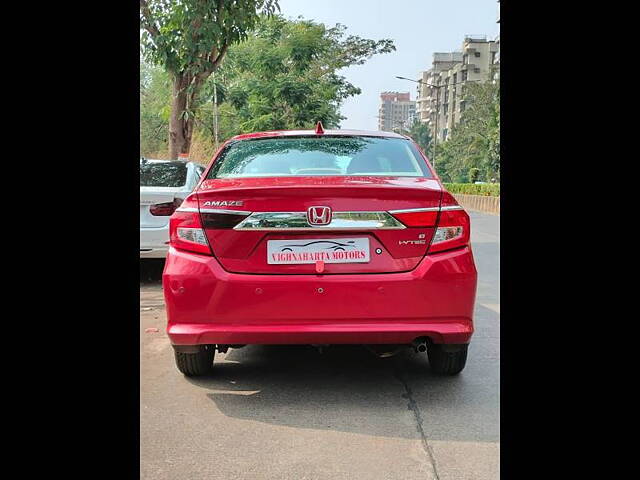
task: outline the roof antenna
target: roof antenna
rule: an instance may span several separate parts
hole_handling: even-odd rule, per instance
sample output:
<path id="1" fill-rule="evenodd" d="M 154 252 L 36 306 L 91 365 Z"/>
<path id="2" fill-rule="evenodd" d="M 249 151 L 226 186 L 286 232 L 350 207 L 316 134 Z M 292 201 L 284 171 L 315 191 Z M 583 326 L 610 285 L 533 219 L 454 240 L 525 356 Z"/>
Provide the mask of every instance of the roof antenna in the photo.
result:
<path id="1" fill-rule="evenodd" d="M 323 126 L 321 121 L 318 121 L 316 127 L 315 133 L 319 135 L 325 133 L 324 130 Z"/>

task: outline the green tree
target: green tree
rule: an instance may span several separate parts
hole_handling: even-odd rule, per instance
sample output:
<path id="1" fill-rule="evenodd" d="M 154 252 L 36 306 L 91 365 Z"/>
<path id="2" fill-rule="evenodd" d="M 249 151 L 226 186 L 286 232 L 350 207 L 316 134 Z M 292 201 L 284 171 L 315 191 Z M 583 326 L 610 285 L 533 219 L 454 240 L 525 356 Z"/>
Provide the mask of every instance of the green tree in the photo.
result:
<path id="1" fill-rule="evenodd" d="M 246 38 L 247 32 L 257 24 L 260 12 L 271 14 L 279 7 L 276 0 L 140 0 L 141 43 L 144 56 L 153 63 L 163 67 L 170 76 L 172 83 L 172 101 L 169 125 L 170 156 L 176 159 L 179 153 L 189 153 L 194 123 L 194 111 L 201 87 L 222 61 L 230 45 Z"/>
<path id="2" fill-rule="evenodd" d="M 488 181 L 494 178 L 499 182 L 500 166 L 500 106 L 499 85 L 488 82 L 481 84 L 468 84 L 464 86 L 463 100 L 466 108 L 463 113 L 459 124 L 453 128 L 447 141 L 438 146 L 438 172 L 441 177 L 451 182 L 463 182 L 470 181 L 471 169 L 478 169 L 479 173 L 477 178 Z"/>
<path id="3" fill-rule="evenodd" d="M 467 170 L 459 159 L 460 139 L 452 136 L 445 142 L 438 143 L 436 147 L 437 152 L 436 161 L 436 170 L 443 182 L 458 183 L 464 183 L 468 182 Z"/>
<path id="4" fill-rule="evenodd" d="M 390 39 L 372 40 L 345 34 L 346 27 L 339 24 L 329 29 L 323 24 L 301 19 L 293 21 L 285 19 L 281 16 L 271 16 L 262 20 L 246 41 L 232 47 L 221 71 L 228 80 L 227 94 L 229 103 L 235 111 L 235 124 L 240 131 L 255 131 L 277 129 L 311 128 L 320 120 L 326 128 L 335 128 L 343 118 L 338 111 L 344 99 L 359 94 L 361 90 L 337 73 L 341 69 L 353 65 L 360 65 L 375 54 L 393 51 L 395 47 Z"/>
<path id="5" fill-rule="evenodd" d="M 423 151 L 429 155 L 427 152 L 430 150 L 431 144 L 431 139 L 430 130 L 428 124 L 421 122 L 417 119 L 415 119 L 408 133 L 408 134 L 420 147 Z"/>
<path id="6" fill-rule="evenodd" d="M 160 68 L 147 64 L 141 57 L 140 64 L 140 154 L 144 156 L 155 155 L 159 152 L 167 150 L 168 136 L 168 129 L 171 101 L 170 102 L 171 83 L 167 74 Z"/>

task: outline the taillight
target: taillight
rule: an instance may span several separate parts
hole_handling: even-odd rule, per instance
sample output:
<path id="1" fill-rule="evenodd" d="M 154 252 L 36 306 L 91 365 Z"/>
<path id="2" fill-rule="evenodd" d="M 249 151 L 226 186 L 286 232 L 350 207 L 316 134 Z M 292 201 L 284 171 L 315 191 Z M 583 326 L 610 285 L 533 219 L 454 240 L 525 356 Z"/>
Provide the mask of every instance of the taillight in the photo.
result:
<path id="1" fill-rule="evenodd" d="M 405 210 L 398 210 L 389 212 L 398 220 L 408 227 L 433 227 L 436 223 L 439 207 L 434 208 L 415 209 Z"/>
<path id="2" fill-rule="evenodd" d="M 169 225 L 170 237 L 170 245 L 176 249 L 185 250 L 206 255 L 212 255 L 206 235 L 200 220 L 197 199 L 195 195 L 187 197 L 179 208 L 171 216 Z"/>
<path id="3" fill-rule="evenodd" d="M 468 214 L 458 205 L 443 205 L 441 209 L 436 231 L 434 235 L 429 249 L 429 253 L 433 253 L 460 247 L 468 245 L 470 238 L 470 220 Z"/>
<path id="4" fill-rule="evenodd" d="M 149 210 L 152 215 L 157 216 L 171 216 L 184 200 L 180 198 L 176 198 L 173 202 L 169 202 L 150 205 Z"/>

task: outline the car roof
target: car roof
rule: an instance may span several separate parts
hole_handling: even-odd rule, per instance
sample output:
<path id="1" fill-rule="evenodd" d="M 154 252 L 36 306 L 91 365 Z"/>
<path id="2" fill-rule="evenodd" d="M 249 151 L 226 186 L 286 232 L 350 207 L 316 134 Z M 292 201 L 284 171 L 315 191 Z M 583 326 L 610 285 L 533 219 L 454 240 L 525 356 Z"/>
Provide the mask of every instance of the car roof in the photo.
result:
<path id="1" fill-rule="evenodd" d="M 382 131 L 350 130 L 337 129 L 333 130 L 325 130 L 323 134 L 316 134 L 316 130 L 285 130 L 258 132 L 254 133 L 236 135 L 230 140 L 241 140 L 259 138 L 281 137 L 290 136 L 362 136 L 388 138 L 396 138 L 407 139 L 407 137 L 394 132 Z"/>

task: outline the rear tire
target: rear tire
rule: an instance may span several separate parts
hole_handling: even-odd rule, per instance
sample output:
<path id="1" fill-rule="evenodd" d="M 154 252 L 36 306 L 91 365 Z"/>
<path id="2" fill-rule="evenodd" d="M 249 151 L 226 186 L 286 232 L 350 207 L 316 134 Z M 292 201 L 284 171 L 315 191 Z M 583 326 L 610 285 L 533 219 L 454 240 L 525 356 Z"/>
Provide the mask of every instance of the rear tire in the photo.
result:
<path id="1" fill-rule="evenodd" d="M 432 372 L 443 375 L 455 375 L 461 372 L 464 368 L 466 363 L 468 346 L 467 344 L 459 345 L 433 344 L 428 347 L 427 353 Z"/>
<path id="2" fill-rule="evenodd" d="M 180 372 L 187 376 L 200 376 L 211 372 L 215 353 L 215 345 L 203 345 L 198 353 L 184 353 L 176 351 L 174 352 L 176 365 Z"/>

